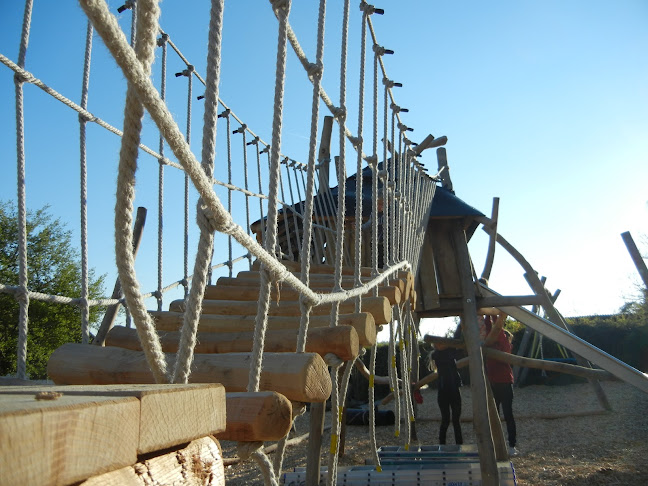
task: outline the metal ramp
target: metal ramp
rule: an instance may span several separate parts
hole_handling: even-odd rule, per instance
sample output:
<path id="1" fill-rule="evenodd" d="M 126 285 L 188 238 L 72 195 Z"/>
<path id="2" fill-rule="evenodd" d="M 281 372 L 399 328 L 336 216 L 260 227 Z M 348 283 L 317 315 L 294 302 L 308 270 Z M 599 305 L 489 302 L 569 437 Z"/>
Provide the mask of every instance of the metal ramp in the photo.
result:
<path id="1" fill-rule="evenodd" d="M 480 486 L 482 482 L 477 446 L 471 443 L 470 445 L 447 445 L 412 446 L 408 450 L 400 446 L 381 447 L 378 451 L 382 467 L 380 472 L 372 465 L 339 467 L 337 485 L 360 486 L 390 485 L 407 486 Z M 510 462 L 499 462 L 498 467 L 501 486 L 516 486 L 516 480 L 514 468 Z M 291 472 L 285 472 L 282 476 L 282 484 L 289 486 L 300 486 L 306 484 L 306 468 L 297 468 Z M 320 483 L 326 482 L 328 473 L 326 468 L 321 468 L 320 473 Z"/>

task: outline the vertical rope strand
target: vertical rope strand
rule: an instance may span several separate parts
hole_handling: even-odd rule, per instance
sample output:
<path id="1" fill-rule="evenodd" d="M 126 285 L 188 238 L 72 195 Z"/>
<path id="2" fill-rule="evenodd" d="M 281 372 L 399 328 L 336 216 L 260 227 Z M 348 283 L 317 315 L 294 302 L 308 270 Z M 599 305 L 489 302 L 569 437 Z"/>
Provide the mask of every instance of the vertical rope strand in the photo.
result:
<path id="1" fill-rule="evenodd" d="M 24 380 L 28 378 L 26 367 L 27 359 L 28 313 L 29 306 L 28 281 L 26 202 L 26 164 L 24 118 L 23 85 L 24 81 L 19 75 L 14 75 L 15 92 L 16 130 L 17 174 L 18 226 L 19 266 L 19 291 L 16 295 L 20 307 L 19 314 L 17 353 L 17 377 Z M 33 5 L 33 0 L 26 0 L 25 5 L 18 61 L 18 66 L 24 67 L 29 37 Z"/>
<path id="2" fill-rule="evenodd" d="M 81 320 L 81 336 L 83 345 L 89 343 L 89 336 L 88 275 L 87 214 L 87 177 L 86 128 L 87 120 L 83 117 L 79 115 L 80 135 L 80 207 L 81 259 L 81 300 L 80 304 Z M 82 88 L 81 102 L 80 106 L 85 110 L 87 108 L 91 58 L 93 29 L 90 20 L 87 25 Z"/>
<path id="3" fill-rule="evenodd" d="M 158 224 L 157 247 L 157 289 L 156 293 L 157 305 L 157 310 L 162 312 L 163 302 L 162 288 L 163 284 L 163 237 L 164 215 L 164 146 L 164 138 L 160 132 L 159 141 L 159 147 L 158 151 L 160 155 L 158 171 Z M 166 100 L 167 48 L 168 35 L 164 32 L 158 40 L 158 46 L 162 47 L 161 64 L 160 96 L 163 103 Z"/>

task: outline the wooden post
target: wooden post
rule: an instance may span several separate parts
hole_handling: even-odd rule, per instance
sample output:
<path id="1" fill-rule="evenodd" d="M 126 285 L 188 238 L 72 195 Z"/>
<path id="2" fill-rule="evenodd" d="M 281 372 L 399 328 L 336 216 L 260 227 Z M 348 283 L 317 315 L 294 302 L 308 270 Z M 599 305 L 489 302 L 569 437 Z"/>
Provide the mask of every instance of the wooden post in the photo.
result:
<path id="1" fill-rule="evenodd" d="M 101 346 L 105 346 L 105 339 L 107 334 L 114 325 L 114 321 L 121 305 L 120 302 L 108 307 L 105 313 L 101 324 L 97 334 L 92 344 Z M 143 229 L 146 219 L 147 210 L 143 207 L 138 207 L 133 232 L 133 256 L 136 257 L 141 239 Z M 122 290 L 119 278 L 117 278 L 111 298 L 114 299 L 121 299 L 122 295 Z"/>
<path id="2" fill-rule="evenodd" d="M 438 166 L 439 172 L 441 169 L 445 169 L 441 174 L 442 186 L 454 194 L 453 187 L 450 177 L 449 167 L 447 162 L 447 158 L 446 149 L 443 147 L 439 147 L 436 152 L 437 154 Z"/>
<path id="3" fill-rule="evenodd" d="M 573 332 L 571 328 L 554 306 L 545 288 L 540 281 L 535 271 L 525 273 L 525 277 L 530 286 L 538 295 L 542 297 L 545 302 L 543 304 L 547 318 L 552 322 L 573 334 Z M 588 379 L 593 388 L 602 407 L 607 410 L 613 410 L 603 389 L 598 381 L 594 379 Z M 584 358 L 574 353 L 577 363 L 582 366 L 591 367 L 590 363 Z"/>
<path id="4" fill-rule="evenodd" d="M 636 268 L 640 275 L 647 290 L 648 288 L 648 269 L 629 231 L 620 234 L 634 263 Z"/>
<path id="5" fill-rule="evenodd" d="M 517 354 L 521 356 L 526 356 L 529 342 L 534 331 L 526 327 L 524 334 L 518 349 Z M 517 365 L 513 367 L 514 381 L 517 386 L 525 382 L 528 371 L 527 369 L 522 369 Z M 537 314 L 539 310 L 539 305 L 533 305 L 532 310 L 533 314 Z M 541 278 L 541 282 L 544 288 L 547 280 L 545 276 Z M 496 233 L 491 233 L 492 238 Z"/>
<path id="6" fill-rule="evenodd" d="M 491 220 L 494 222 L 492 227 L 493 231 L 490 235 L 488 250 L 484 268 L 482 272 L 481 277 L 488 280 L 491 272 L 494 259 L 495 250 L 496 246 L 496 237 L 499 206 L 499 197 L 493 198 L 493 202 Z"/>
<path id="7" fill-rule="evenodd" d="M 318 485 L 320 481 L 321 452 L 322 438 L 324 427 L 325 403 L 311 403 L 310 408 L 310 427 L 308 447 L 306 471 L 306 484 L 311 485 Z"/>
<path id="8" fill-rule="evenodd" d="M 472 273 L 472 269 L 462 221 L 460 220 L 455 223 L 452 233 L 452 239 L 456 251 L 458 272 L 460 279 L 463 301 L 463 332 L 470 365 L 470 381 L 472 396 L 474 425 L 479 454 L 483 486 L 499 486 L 499 475 L 489 418 L 489 410 L 486 379 L 484 372 L 482 348 L 481 349 L 477 317 L 476 297 Z"/>

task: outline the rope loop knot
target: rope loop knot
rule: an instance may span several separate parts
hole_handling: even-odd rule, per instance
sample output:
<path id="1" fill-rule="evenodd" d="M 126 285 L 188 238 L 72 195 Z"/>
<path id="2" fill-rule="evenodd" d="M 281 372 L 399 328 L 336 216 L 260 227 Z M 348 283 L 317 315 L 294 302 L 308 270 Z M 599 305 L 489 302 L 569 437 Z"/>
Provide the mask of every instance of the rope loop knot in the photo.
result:
<path id="1" fill-rule="evenodd" d="M 270 2 L 274 11 L 285 10 L 287 9 L 288 5 L 288 0 L 270 0 Z"/>
<path id="2" fill-rule="evenodd" d="M 307 68 L 307 73 L 310 78 L 314 80 L 320 80 L 322 76 L 323 70 L 323 66 L 321 63 L 317 62 L 315 63 L 309 63 L 308 67 Z"/>
<path id="3" fill-rule="evenodd" d="M 327 353 L 323 358 L 326 364 L 331 367 L 336 368 L 340 366 L 345 362 L 336 355 L 337 354 L 331 353 Z"/>
<path id="4" fill-rule="evenodd" d="M 377 156 L 375 155 L 371 155 L 373 156 L 367 156 L 365 159 L 369 166 L 370 164 L 371 168 L 375 170 L 377 166 L 378 160 Z"/>
<path id="5" fill-rule="evenodd" d="M 201 230 L 211 234 L 217 231 L 226 234 L 232 234 L 236 228 L 236 224 L 230 219 L 219 217 L 213 213 L 210 207 L 203 202 L 202 198 L 200 198 L 197 203 L 197 224 Z"/>
<path id="6" fill-rule="evenodd" d="M 25 286 L 20 286 L 15 288 L 14 294 L 15 298 L 18 302 L 23 304 L 28 305 L 30 300 L 29 297 L 29 292 Z"/>
<path id="7" fill-rule="evenodd" d="M 363 0 L 361 2 L 359 7 L 362 12 L 368 16 L 374 14 L 372 13 L 376 13 L 376 9 L 373 5 L 369 4 Z"/>
<path id="8" fill-rule="evenodd" d="M 359 137 L 349 137 L 349 139 L 352 144 L 356 149 L 360 147 L 362 144 L 362 140 L 363 142 L 362 136 L 357 136 Z"/>
<path id="9" fill-rule="evenodd" d="M 346 108 L 344 107 L 337 107 L 332 110 L 332 111 L 334 118 L 340 121 L 340 122 L 344 122 L 346 119 Z"/>

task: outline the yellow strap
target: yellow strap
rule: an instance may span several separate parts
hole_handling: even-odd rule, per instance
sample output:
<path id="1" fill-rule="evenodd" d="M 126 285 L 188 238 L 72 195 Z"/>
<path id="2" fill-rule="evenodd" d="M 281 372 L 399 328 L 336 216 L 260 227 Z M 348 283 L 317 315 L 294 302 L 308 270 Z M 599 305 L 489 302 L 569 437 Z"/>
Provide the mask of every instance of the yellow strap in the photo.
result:
<path id="1" fill-rule="evenodd" d="M 369 378 L 369 387 L 372 388 L 374 387 L 374 376 L 372 373 Z"/>
<path id="2" fill-rule="evenodd" d="M 330 451 L 331 455 L 336 454 L 337 450 L 338 438 L 337 434 L 331 434 Z"/>

